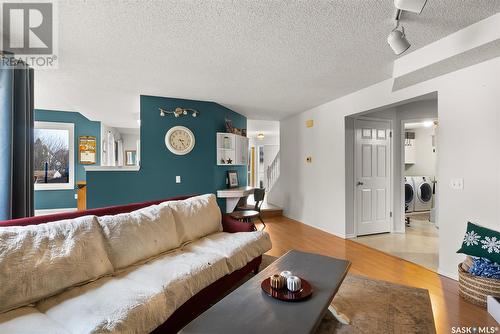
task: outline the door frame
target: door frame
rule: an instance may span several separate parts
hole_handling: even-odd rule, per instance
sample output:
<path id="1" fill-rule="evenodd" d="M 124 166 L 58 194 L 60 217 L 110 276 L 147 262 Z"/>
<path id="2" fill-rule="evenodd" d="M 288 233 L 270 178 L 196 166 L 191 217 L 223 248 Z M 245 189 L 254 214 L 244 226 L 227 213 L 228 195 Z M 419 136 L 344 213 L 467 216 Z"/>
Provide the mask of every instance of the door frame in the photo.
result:
<path id="1" fill-rule="evenodd" d="M 353 146 L 353 166 L 352 166 L 354 173 L 353 172 L 354 178 L 352 183 L 353 189 L 353 216 L 354 222 L 353 227 L 354 237 L 358 237 L 358 203 L 356 193 L 357 188 L 355 179 L 357 178 L 356 172 L 356 168 L 358 160 L 356 152 L 356 133 L 358 129 L 358 125 L 360 120 L 369 121 L 384 122 L 389 124 L 390 135 L 389 139 L 390 157 L 390 161 L 389 165 L 390 169 L 389 175 L 390 183 L 389 190 L 390 188 L 390 208 L 391 212 L 390 227 L 390 233 L 394 233 L 394 223 L 395 219 L 394 214 L 394 151 L 394 135 L 393 137 L 394 130 L 393 121 L 390 119 L 383 119 L 371 117 L 362 116 L 354 117 Z M 404 168 L 404 160 L 403 162 L 403 170 Z"/>
<path id="2" fill-rule="evenodd" d="M 401 196 L 400 201 L 399 200 L 401 207 L 400 212 L 401 214 L 400 221 L 404 222 L 406 217 L 405 213 L 405 209 L 404 186 L 405 188 L 404 182 L 405 172 L 406 174 L 405 165 L 405 146 L 404 148 L 405 140 L 405 134 L 406 130 L 405 127 L 405 123 L 413 123 L 420 122 L 431 119 L 434 121 L 439 121 L 439 117 L 422 117 L 424 118 L 419 118 L 401 119 L 400 122 L 401 136 L 400 141 L 401 139 L 400 165 L 399 167 L 401 171 L 401 188 L 400 192 Z M 401 233 L 406 233 L 406 224 L 402 223 Z M 415 193 L 415 196 L 417 196 L 417 189 L 414 189 Z"/>

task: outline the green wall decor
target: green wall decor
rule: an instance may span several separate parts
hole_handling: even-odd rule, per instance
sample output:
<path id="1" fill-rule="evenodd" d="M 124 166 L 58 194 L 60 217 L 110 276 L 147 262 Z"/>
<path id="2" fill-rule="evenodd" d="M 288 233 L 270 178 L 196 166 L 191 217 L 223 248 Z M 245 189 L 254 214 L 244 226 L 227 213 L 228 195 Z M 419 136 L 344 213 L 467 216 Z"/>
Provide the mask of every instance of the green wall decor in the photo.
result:
<path id="1" fill-rule="evenodd" d="M 226 177 L 228 168 L 238 170 L 240 185 L 246 185 L 246 166 L 217 166 L 216 159 L 216 132 L 225 132 L 225 118 L 231 119 L 236 127 L 245 128 L 247 121 L 245 117 L 225 107 L 213 102 L 200 101 L 150 96 L 140 96 L 141 129 L 140 133 L 141 165 L 139 171 L 95 171 L 87 173 L 87 208 L 93 208 L 166 198 L 181 195 L 208 193 L 214 193 L 219 189 L 226 188 Z M 165 134 L 172 126 L 186 126 L 194 133 L 196 140 L 196 145 L 190 153 L 182 156 L 171 153 L 165 145 Z M 160 117 L 159 108 L 172 110 L 177 107 L 188 108 L 200 111 L 199 117 Z M 181 183 L 176 183 L 176 176 L 181 176 Z M 218 203 L 223 210 L 225 206 L 222 201 Z"/>
<path id="2" fill-rule="evenodd" d="M 85 165 L 79 164 L 78 155 L 78 138 L 81 136 L 92 136 L 96 137 L 97 146 L 95 151 L 100 152 L 100 136 L 101 126 L 100 122 L 91 121 L 81 114 L 77 112 L 71 112 L 35 109 L 35 121 L 66 123 L 73 123 L 75 126 L 74 136 L 75 174 L 75 182 L 86 180 Z M 77 208 L 75 196 L 76 190 L 72 189 L 70 190 L 36 190 L 34 199 L 35 203 L 35 210 L 48 209 Z M 100 155 L 98 152 L 96 164 L 100 164 Z"/>

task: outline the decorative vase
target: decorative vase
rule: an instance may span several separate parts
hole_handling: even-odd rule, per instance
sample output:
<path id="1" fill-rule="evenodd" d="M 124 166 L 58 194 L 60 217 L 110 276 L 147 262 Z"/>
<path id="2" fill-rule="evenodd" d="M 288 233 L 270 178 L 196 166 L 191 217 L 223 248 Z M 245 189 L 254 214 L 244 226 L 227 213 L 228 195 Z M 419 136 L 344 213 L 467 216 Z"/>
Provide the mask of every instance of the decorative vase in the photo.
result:
<path id="1" fill-rule="evenodd" d="M 270 284 L 273 289 L 283 289 L 286 283 L 286 279 L 282 276 L 277 274 L 270 276 Z"/>
<path id="2" fill-rule="evenodd" d="M 301 280 L 299 277 L 295 276 L 289 276 L 287 279 L 287 287 L 291 292 L 295 292 L 300 290 L 301 288 Z"/>
<path id="3" fill-rule="evenodd" d="M 280 273 L 280 277 L 281 276 L 285 278 L 285 280 L 289 278 L 287 277 L 293 276 L 293 273 L 290 271 L 283 271 Z"/>

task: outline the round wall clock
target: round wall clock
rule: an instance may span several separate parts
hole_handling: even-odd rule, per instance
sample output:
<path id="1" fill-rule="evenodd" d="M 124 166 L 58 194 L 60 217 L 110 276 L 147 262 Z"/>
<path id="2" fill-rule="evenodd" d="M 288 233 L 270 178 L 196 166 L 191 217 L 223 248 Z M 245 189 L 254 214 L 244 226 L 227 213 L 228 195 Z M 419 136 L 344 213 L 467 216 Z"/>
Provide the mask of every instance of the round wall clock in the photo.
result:
<path id="1" fill-rule="evenodd" d="M 168 149 L 173 153 L 177 155 L 184 155 L 189 153 L 194 148 L 195 144 L 195 136 L 191 130 L 183 126 L 174 126 L 168 130 L 165 136 L 165 144 Z"/>

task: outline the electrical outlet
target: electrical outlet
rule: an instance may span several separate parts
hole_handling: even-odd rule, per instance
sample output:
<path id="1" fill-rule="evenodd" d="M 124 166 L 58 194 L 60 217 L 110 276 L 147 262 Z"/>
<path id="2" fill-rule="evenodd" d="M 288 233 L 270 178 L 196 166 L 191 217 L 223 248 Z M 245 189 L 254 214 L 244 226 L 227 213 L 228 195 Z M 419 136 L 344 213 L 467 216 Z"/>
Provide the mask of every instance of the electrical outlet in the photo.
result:
<path id="1" fill-rule="evenodd" d="M 181 183 L 181 176 L 176 176 L 176 183 Z"/>
<path id="2" fill-rule="evenodd" d="M 76 192 L 74 195 L 74 199 L 77 200 L 78 199 L 78 195 Z"/>
<path id="3" fill-rule="evenodd" d="M 456 190 L 463 190 L 464 186 L 464 179 L 462 178 L 453 178 L 455 179 L 451 179 L 450 184 L 450 188 Z"/>
<path id="4" fill-rule="evenodd" d="M 306 158 L 306 162 L 308 163 L 312 163 L 312 158 L 313 157 L 309 156 L 307 157 Z"/>

